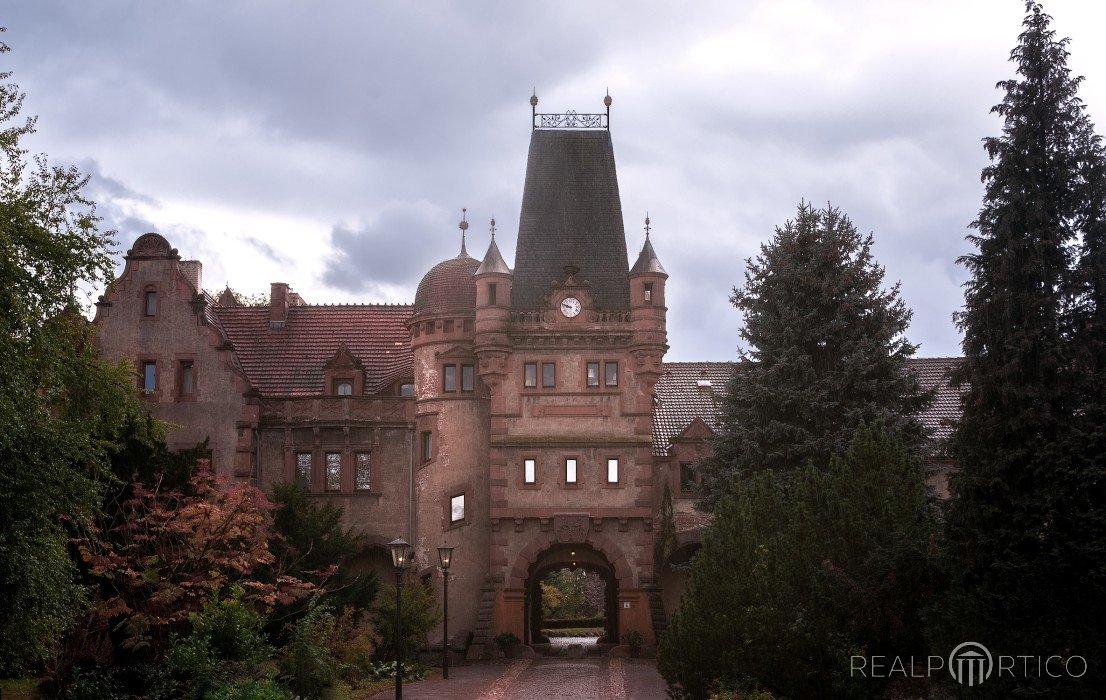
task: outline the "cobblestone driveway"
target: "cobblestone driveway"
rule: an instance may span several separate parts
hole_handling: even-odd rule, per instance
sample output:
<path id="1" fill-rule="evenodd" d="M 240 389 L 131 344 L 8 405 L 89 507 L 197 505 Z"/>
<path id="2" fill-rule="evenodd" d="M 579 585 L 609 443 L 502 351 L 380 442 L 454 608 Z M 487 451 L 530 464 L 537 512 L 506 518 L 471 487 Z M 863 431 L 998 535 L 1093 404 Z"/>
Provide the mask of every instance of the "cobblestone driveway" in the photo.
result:
<path id="1" fill-rule="evenodd" d="M 492 662 L 452 668 L 449 681 L 438 678 L 404 686 L 404 697 L 413 700 L 565 700 L 663 700 L 665 693 L 664 683 L 651 660 L 612 658 L 565 659 L 561 658 L 540 658 L 497 663 Z M 382 694 L 375 697 L 381 700 L 394 696 Z"/>

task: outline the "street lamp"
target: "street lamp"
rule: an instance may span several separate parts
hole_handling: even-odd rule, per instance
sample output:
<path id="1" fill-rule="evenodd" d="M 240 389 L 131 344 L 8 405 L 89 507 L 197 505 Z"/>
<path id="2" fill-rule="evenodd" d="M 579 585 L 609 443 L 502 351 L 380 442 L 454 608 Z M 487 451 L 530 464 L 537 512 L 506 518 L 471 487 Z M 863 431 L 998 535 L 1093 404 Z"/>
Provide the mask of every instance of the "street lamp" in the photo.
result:
<path id="1" fill-rule="evenodd" d="M 402 673 L 404 649 L 402 631 L 402 602 L 401 593 L 403 585 L 403 575 L 411 555 L 411 546 L 400 537 L 389 543 L 389 547 L 396 575 L 396 632 L 395 643 L 396 665 L 395 698 L 401 700 L 402 696 Z"/>
<path id="2" fill-rule="evenodd" d="M 451 562 L 453 547 L 443 545 L 438 547 L 439 560 L 443 575 L 443 679 L 449 679 L 449 653 L 448 630 L 448 590 L 449 570 Z"/>

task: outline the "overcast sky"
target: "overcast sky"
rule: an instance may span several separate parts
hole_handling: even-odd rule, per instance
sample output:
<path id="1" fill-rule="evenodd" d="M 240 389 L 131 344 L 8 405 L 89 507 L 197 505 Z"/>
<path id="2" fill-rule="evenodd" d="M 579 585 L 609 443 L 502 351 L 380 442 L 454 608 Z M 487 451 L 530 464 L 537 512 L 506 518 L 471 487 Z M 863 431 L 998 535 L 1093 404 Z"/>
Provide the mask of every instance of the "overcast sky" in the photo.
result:
<path id="1" fill-rule="evenodd" d="M 949 317 L 961 304 L 964 272 L 954 260 L 969 250 L 964 237 L 981 204 L 982 137 L 998 134 L 1001 124 L 988 110 L 1002 98 L 994 83 L 1014 75 L 1008 57 L 1021 27 L 1025 5 L 1017 0 L 940 0 L 657 2 L 277 2 L 217 0 L 162 2 L 11 0 L 0 17 L 11 52 L 0 59 L 27 94 L 24 113 L 39 115 L 38 134 L 26 145 L 57 163 L 75 163 L 93 176 L 92 192 L 123 250 L 149 229 L 164 234 L 183 256 L 204 262 L 204 287 L 263 293 L 274 280 L 287 282 L 310 302 L 412 302 L 419 279 L 433 264 L 457 254 L 460 208 L 470 211 L 469 252 L 480 258 L 488 244 L 487 221 L 495 215 L 503 257 L 512 263 L 529 139 L 531 89 L 536 87 L 540 111 L 601 111 L 604 91 L 610 89 L 612 131 L 631 262 L 642 244 L 645 211 L 652 215 L 654 247 L 668 272 L 670 360 L 734 360 L 741 317 L 727 301 L 749 258 L 804 200 L 841 207 L 862 232 L 874 232 L 876 256 L 915 314 L 909 334 L 924 356 L 959 355 L 959 337 Z M 1087 78 L 1080 93 L 1097 125 L 1106 122 L 1106 2 L 1047 0 L 1057 34 L 1071 38 L 1069 66 Z"/>

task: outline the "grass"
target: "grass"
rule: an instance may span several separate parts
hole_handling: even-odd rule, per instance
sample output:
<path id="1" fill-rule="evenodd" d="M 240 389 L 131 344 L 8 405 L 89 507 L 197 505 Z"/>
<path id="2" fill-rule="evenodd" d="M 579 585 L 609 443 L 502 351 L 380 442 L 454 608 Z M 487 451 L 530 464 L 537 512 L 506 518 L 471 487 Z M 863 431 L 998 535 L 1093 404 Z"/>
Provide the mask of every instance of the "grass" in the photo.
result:
<path id="1" fill-rule="evenodd" d="M 0 696 L 6 700 L 36 700 L 40 697 L 37 689 L 42 679 L 12 679 L 8 680 L 0 680 Z"/>
<path id="2" fill-rule="evenodd" d="M 605 634 L 605 629 L 601 627 L 572 627 L 574 628 L 552 629 L 541 629 L 543 635 L 550 638 L 565 637 L 586 637 L 591 636 L 598 637 Z"/>

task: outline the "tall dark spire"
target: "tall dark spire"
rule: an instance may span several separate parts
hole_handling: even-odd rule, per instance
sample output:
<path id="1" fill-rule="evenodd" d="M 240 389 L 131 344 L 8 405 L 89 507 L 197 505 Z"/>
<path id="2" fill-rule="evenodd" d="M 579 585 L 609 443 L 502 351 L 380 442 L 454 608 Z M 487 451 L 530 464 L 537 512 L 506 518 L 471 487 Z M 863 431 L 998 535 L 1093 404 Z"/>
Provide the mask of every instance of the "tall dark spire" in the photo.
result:
<path id="1" fill-rule="evenodd" d="M 564 280 L 564 268 L 569 265 L 580 268 L 577 281 L 591 283 L 590 294 L 596 307 L 602 309 L 626 309 L 630 307 L 627 253 L 612 141 L 608 130 L 537 129 L 532 131 L 516 250 L 512 307 L 523 309 L 540 308 L 545 304 L 553 286 Z"/>

